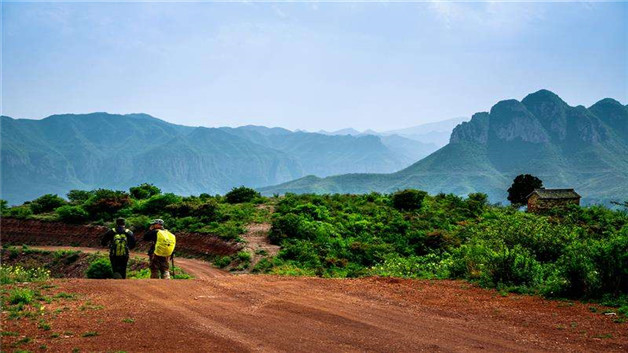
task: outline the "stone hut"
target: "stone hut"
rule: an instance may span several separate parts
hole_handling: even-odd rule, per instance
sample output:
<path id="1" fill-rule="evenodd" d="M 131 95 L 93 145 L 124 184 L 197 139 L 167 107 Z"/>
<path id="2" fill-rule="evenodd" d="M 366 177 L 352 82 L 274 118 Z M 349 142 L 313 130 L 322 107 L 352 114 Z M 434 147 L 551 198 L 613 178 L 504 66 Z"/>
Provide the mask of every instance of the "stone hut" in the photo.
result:
<path id="1" fill-rule="evenodd" d="M 540 212 L 548 210 L 555 207 L 564 207 L 571 204 L 579 205 L 580 203 L 581 196 L 572 189 L 551 189 L 539 188 L 541 189 L 536 189 L 528 196 L 527 207 L 528 212 Z"/>

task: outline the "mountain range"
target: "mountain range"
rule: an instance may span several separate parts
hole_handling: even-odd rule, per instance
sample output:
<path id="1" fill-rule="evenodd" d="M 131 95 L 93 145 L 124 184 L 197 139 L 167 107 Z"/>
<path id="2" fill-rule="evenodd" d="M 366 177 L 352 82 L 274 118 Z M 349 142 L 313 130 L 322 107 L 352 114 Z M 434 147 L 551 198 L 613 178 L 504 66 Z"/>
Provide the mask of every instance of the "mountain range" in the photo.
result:
<path id="1" fill-rule="evenodd" d="M 365 135 L 386 136 L 399 136 L 425 144 L 423 149 L 433 152 L 448 143 L 451 132 L 457 125 L 470 119 L 459 117 L 430 123 L 423 124 L 407 128 L 378 132 L 370 129 L 363 131 L 359 131 L 353 128 L 347 128 L 335 131 L 329 131 L 321 130 L 317 133 L 328 135 L 344 135 L 361 136 Z"/>
<path id="2" fill-rule="evenodd" d="M 254 126 L 211 128 L 175 125 L 144 114 L 120 115 L 103 113 L 54 115 L 40 120 L 18 119 L 2 116 L 0 121 L 1 139 L 1 195 L 12 204 L 32 199 L 46 193 L 63 195 L 72 189 L 110 188 L 123 189 L 146 182 L 153 183 L 166 191 L 182 194 L 223 193 L 235 186 L 245 185 L 255 187 L 275 184 L 314 174 L 324 176 L 354 172 L 376 173 L 391 172 L 401 169 L 432 152 L 432 146 L 399 136 L 347 135 L 330 136 L 316 133 L 294 132 L 285 129 Z"/>
<path id="3" fill-rule="evenodd" d="M 493 202 L 505 201 L 507 189 L 516 175 L 526 173 L 535 175 L 542 179 L 546 187 L 572 187 L 583 196 L 584 203 L 606 203 L 612 200 L 628 200 L 628 107 L 610 98 L 604 99 L 587 108 L 583 106 L 570 106 L 555 94 L 547 90 L 541 90 L 525 97 L 522 101 L 512 100 L 499 101 L 487 112 L 475 113 L 469 122 L 462 122 L 452 131 L 449 143 L 427 157 L 400 171 L 388 174 L 376 174 L 356 173 L 327 177 L 310 176 L 275 186 L 259 189 L 266 194 L 291 192 L 302 193 L 365 193 L 373 191 L 388 192 L 406 188 L 419 188 L 434 194 L 442 192 L 463 195 L 473 192 L 485 192 Z"/>

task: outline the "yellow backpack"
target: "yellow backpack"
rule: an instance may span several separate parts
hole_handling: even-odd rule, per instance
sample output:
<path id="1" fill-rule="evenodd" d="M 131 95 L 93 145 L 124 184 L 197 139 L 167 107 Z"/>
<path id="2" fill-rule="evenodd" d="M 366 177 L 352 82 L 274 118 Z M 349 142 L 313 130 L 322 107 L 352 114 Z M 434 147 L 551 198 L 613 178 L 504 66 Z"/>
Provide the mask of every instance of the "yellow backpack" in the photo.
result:
<path id="1" fill-rule="evenodd" d="M 110 256 L 129 256 L 129 251 L 127 243 L 127 235 L 129 231 L 128 229 L 125 229 L 124 233 L 118 233 L 116 228 L 112 228 L 114 235 L 112 241 L 110 245 Z"/>
<path id="2" fill-rule="evenodd" d="M 157 231 L 157 238 L 155 246 L 154 254 L 159 256 L 166 257 L 170 256 L 173 252 L 175 247 L 176 242 L 176 238 L 174 234 L 165 229 L 161 229 Z"/>

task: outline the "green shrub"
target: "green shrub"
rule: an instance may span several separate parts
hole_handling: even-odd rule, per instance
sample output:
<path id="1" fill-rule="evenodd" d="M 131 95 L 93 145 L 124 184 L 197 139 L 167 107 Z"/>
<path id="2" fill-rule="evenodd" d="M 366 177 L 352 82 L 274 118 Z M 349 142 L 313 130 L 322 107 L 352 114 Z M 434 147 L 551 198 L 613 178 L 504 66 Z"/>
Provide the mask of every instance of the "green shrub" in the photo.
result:
<path id="1" fill-rule="evenodd" d="M 160 189 L 152 184 L 144 183 L 138 186 L 129 188 L 130 194 L 134 199 L 139 200 L 147 199 L 153 196 L 161 194 L 161 189 Z"/>
<path id="2" fill-rule="evenodd" d="M 34 200 L 30 204 L 30 208 L 34 214 L 38 214 L 52 211 L 57 208 L 66 204 L 65 200 L 57 195 L 50 194 L 46 194 Z"/>
<path id="3" fill-rule="evenodd" d="M 8 205 L 8 201 L 3 199 L 0 199 L 0 215 L 2 215 L 6 214 L 5 212 L 9 209 Z"/>
<path id="4" fill-rule="evenodd" d="M 5 215 L 9 217 L 20 218 L 18 219 L 28 218 L 28 217 L 33 215 L 33 211 L 31 209 L 29 205 L 21 205 L 23 206 L 18 206 L 9 208 L 4 214 L 3 212 L 3 216 Z"/>
<path id="5" fill-rule="evenodd" d="M 272 261 L 267 258 L 262 258 L 255 266 L 252 270 L 253 273 L 267 273 L 272 269 L 274 265 Z"/>
<path id="6" fill-rule="evenodd" d="M 92 196 L 86 201 L 83 207 L 89 214 L 91 219 L 95 220 L 100 219 L 108 220 L 113 219 L 115 214 L 122 209 L 131 205 L 131 200 L 128 194 L 122 191 L 116 191 L 105 189 L 99 189 L 94 191 Z"/>
<path id="7" fill-rule="evenodd" d="M 93 194 L 93 192 L 91 191 L 77 190 L 71 190 L 65 195 L 67 196 L 69 201 L 73 204 L 81 204 L 88 200 Z"/>
<path id="8" fill-rule="evenodd" d="M 166 211 L 166 207 L 170 205 L 180 203 L 182 200 L 182 198 L 172 193 L 167 193 L 165 194 L 155 195 L 144 201 L 143 202 L 140 207 L 141 212 L 146 215 L 155 215 L 162 214 Z"/>
<path id="9" fill-rule="evenodd" d="M 250 202 L 254 199 L 261 196 L 258 192 L 253 189 L 242 186 L 240 187 L 234 188 L 225 195 L 226 201 L 231 204 Z"/>
<path id="10" fill-rule="evenodd" d="M 72 223 L 79 224 L 84 222 L 89 219 L 89 214 L 80 206 L 76 206 L 66 205 L 58 208 L 54 211 L 58 214 L 60 220 L 67 223 Z"/>
<path id="11" fill-rule="evenodd" d="M 406 189 L 408 190 L 398 191 L 392 195 L 392 199 L 393 207 L 399 210 L 409 211 L 413 210 L 417 210 L 421 208 L 423 200 L 427 194 L 426 192 L 412 189 Z"/>
<path id="12" fill-rule="evenodd" d="M 86 277 L 93 279 L 103 279 L 112 278 L 113 274 L 110 261 L 105 258 L 98 258 L 90 264 L 86 272 Z"/>
<path id="13" fill-rule="evenodd" d="M 27 282 L 31 282 L 44 281 L 50 278 L 50 271 L 46 269 L 39 267 L 38 268 L 26 269 L 21 266 L 17 265 L 2 265 L 0 268 L 0 284 L 7 284 Z M 10 249 L 12 254 L 14 250 L 17 255 L 18 254 L 17 249 Z"/>
<path id="14" fill-rule="evenodd" d="M 417 257 L 418 256 L 402 257 L 396 254 L 389 254 L 381 264 L 373 267 L 370 271 L 372 275 L 388 277 L 422 278 L 424 279 L 441 278 L 439 279 L 449 278 L 450 274 L 449 269 L 452 263 L 448 254 L 441 256 L 433 254 Z"/>
<path id="15" fill-rule="evenodd" d="M 216 267 L 223 268 L 229 265 L 233 260 L 233 258 L 229 256 L 223 256 L 219 257 L 214 260 L 214 264 Z"/>
<path id="16" fill-rule="evenodd" d="M 26 288 L 15 288 L 10 290 L 9 295 L 9 303 L 14 304 L 30 304 L 33 300 L 35 294 L 33 290 Z"/>
<path id="17" fill-rule="evenodd" d="M 251 259 L 251 255 L 249 252 L 245 251 L 241 251 L 237 253 L 237 256 L 239 260 L 245 262 L 249 262 Z"/>

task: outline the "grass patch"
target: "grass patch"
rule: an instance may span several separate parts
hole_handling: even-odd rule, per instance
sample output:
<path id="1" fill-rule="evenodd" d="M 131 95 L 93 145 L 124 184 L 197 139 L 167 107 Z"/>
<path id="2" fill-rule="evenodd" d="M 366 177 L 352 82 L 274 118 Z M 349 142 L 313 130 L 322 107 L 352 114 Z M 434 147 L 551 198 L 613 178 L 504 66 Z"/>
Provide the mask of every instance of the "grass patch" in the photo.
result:
<path id="1" fill-rule="evenodd" d="M 592 337 L 596 338 L 605 339 L 613 338 L 613 335 L 611 333 L 608 333 L 604 334 L 599 334 Z"/>
<path id="2" fill-rule="evenodd" d="M 14 288 L 9 293 L 9 303 L 14 304 L 30 304 L 33 300 L 35 294 L 33 290 L 26 288 Z"/>
<path id="3" fill-rule="evenodd" d="M 102 305 L 95 305 L 88 301 L 89 302 L 87 302 L 79 307 L 79 310 L 83 311 L 88 310 L 100 310 L 104 308 L 104 306 Z"/>
<path id="4" fill-rule="evenodd" d="M 15 346 L 24 344 L 28 344 L 28 343 L 32 342 L 32 338 L 28 337 L 25 337 L 19 340 L 14 343 Z"/>
<path id="5" fill-rule="evenodd" d="M 76 295 L 64 292 L 61 292 L 54 295 L 55 300 L 56 299 L 74 299 Z"/>
<path id="6" fill-rule="evenodd" d="M 90 332 L 86 332 L 82 334 L 82 337 L 92 337 L 99 336 L 99 333 L 96 331 L 88 331 Z"/>
<path id="7" fill-rule="evenodd" d="M 42 319 L 43 320 L 40 320 L 38 327 L 43 330 L 47 331 L 51 330 L 51 326 L 50 324 L 46 322 Z"/>
<path id="8" fill-rule="evenodd" d="M 40 267 L 31 269 L 26 269 L 23 267 L 18 265 L 12 266 L 13 265 L 5 266 L 4 265 L 0 267 L 0 284 L 8 284 L 28 282 L 33 282 L 44 281 L 50 278 L 50 271 L 46 269 Z M 12 256 L 13 252 L 10 251 L 10 257 Z"/>

